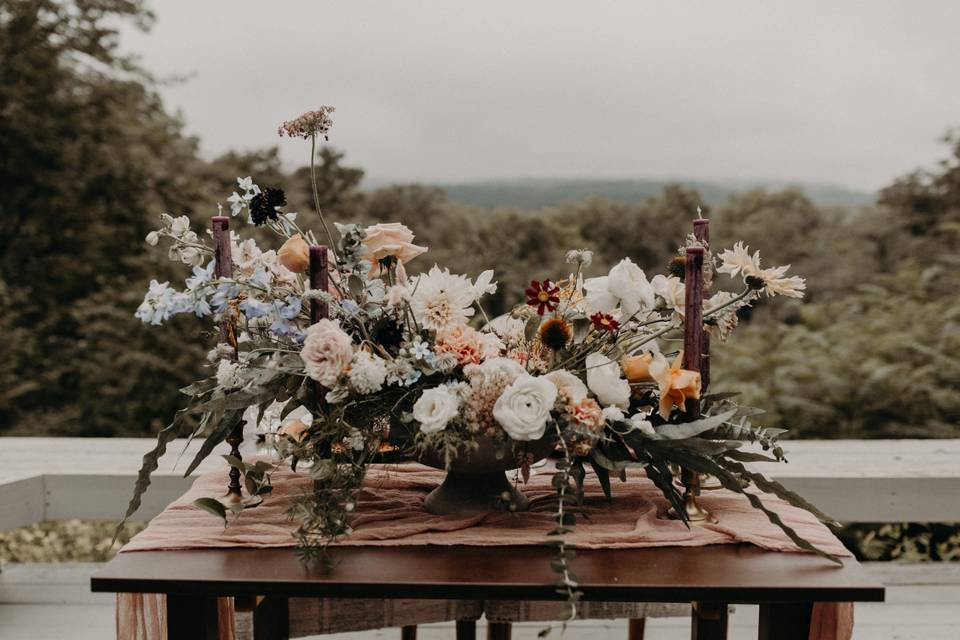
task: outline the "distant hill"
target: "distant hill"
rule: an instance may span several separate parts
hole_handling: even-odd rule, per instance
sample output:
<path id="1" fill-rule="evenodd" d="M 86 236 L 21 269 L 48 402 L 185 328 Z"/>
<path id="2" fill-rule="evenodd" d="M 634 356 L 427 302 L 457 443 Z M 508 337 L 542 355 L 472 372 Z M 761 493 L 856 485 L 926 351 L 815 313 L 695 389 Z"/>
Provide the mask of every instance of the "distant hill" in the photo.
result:
<path id="1" fill-rule="evenodd" d="M 573 202 L 599 196 L 619 201 L 633 202 L 661 194 L 666 185 L 679 183 L 695 189 L 702 195 L 706 204 L 716 205 L 724 203 L 731 194 L 756 188 L 781 189 L 792 183 L 770 181 L 717 183 L 697 180 L 589 179 L 512 179 L 438 184 L 452 200 L 484 207 L 511 206 L 523 209 L 535 209 L 567 202 Z M 875 199 L 873 194 L 825 184 L 796 184 L 817 204 L 858 206 L 872 203 Z"/>

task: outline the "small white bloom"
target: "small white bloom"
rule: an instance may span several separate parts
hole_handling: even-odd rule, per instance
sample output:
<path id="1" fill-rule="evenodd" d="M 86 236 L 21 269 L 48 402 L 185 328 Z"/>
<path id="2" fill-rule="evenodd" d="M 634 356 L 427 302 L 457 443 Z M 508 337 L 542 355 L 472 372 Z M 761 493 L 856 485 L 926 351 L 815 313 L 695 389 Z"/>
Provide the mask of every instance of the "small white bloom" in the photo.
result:
<path id="1" fill-rule="evenodd" d="M 192 247 L 187 247 L 180 250 L 180 260 L 185 264 L 191 266 L 196 266 L 201 264 L 203 260 L 203 256 L 199 249 Z"/>
<path id="2" fill-rule="evenodd" d="M 578 377 L 566 370 L 556 370 L 542 376 L 553 383 L 559 391 L 565 392 L 573 404 L 577 404 L 587 397 L 588 393 L 587 387 Z"/>
<path id="3" fill-rule="evenodd" d="M 358 393 L 365 394 L 375 393 L 381 389 L 386 379 L 387 373 L 385 361 L 381 358 L 364 351 L 358 351 L 354 356 L 348 376 L 351 384 Z"/>
<path id="4" fill-rule="evenodd" d="M 351 448 L 356 451 L 362 451 L 366 446 L 366 440 L 362 433 L 356 428 L 351 429 L 347 438 L 347 442 Z"/>
<path id="5" fill-rule="evenodd" d="M 389 308 L 396 308 L 401 306 L 406 302 L 410 300 L 410 290 L 404 285 L 398 284 L 389 287 L 386 292 L 386 303 Z"/>
<path id="6" fill-rule="evenodd" d="M 667 306 L 683 315 L 685 307 L 685 284 L 677 277 L 658 274 L 651 281 L 651 285 L 656 293 L 666 302 Z"/>
<path id="7" fill-rule="evenodd" d="M 785 273 L 789 269 L 790 265 L 786 265 L 762 270 L 759 276 L 763 279 L 765 286 L 764 291 L 768 296 L 781 295 L 794 298 L 803 298 L 806 287 L 805 279 L 798 276 L 785 277 Z"/>
<path id="8" fill-rule="evenodd" d="M 721 273 L 727 273 L 732 276 L 742 273 L 743 277 L 754 276 L 760 276 L 760 255 L 758 250 L 752 256 L 749 252 L 749 247 L 744 245 L 743 241 L 739 241 L 734 246 L 732 250 L 724 250 L 718 257 L 722 263 L 716 270 Z"/>
<path id="9" fill-rule="evenodd" d="M 635 429 L 651 437 L 655 437 L 656 433 L 652 424 L 649 420 L 646 419 L 648 414 L 638 413 L 630 417 L 629 422 Z"/>
<path id="10" fill-rule="evenodd" d="M 229 360 L 221 360 L 217 368 L 216 377 L 218 385 L 227 390 L 234 389 L 241 386 L 243 383 L 241 375 L 241 367 L 239 364 Z"/>
<path id="11" fill-rule="evenodd" d="M 586 368 L 587 386 L 596 396 L 601 405 L 608 406 L 628 407 L 631 392 L 629 382 L 621 376 L 621 370 L 619 364 L 611 360 L 605 355 L 596 352 L 588 355 L 585 362 Z"/>
<path id="12" fill-rule="evenodd" d="M 461 400 L 459 395 L 455 389 L 445 385 L 441 385 L 424 391 L 413 407 L 412 412 L 413 417 L 420 425 L 420 431 L 427 434 L 439 432 L 444 429 L 450 421 L 458 415 Z"/>
<path id="13" fill-rule="evenodd" d="M 159 241 L 159 233 L 156 231 L 152 231 L 147 234 L 145 239 L 146 243 L 151 246 L 156 246 Z"/>
<path id="14" fill-rule="evenodd" d="M 476 300 L 487 294 L 493 295 L 497 290 L 498 282 L 491 282 L 495 271 L 491 270 L 486 270 L 478 276 L 474 284 L 474 295 Z"/>
<path id="15" fill-rule="evenodd" d="M 642 310 L 652 310 L 655 305 L 655 292 L 641 269 L 627 257 L 612 268 L 607 276 L 587 279 L 583 285 L 586 295 L 586 302 L 592 312 L 612 313 L 619 305 L 622 319 L 630 318 Z"/>
<path id="16" fill-rule="evenodd" d="M 592 264 L 593 252 L 586 249 L 581 249 L 577 250 L 571 250 L 567 252 L 565 257 L 567 263 L 575 264 L 579 264 L 584 267 L 588 267 Z"/>
<path id="17" fill-rule="evenodd" d="M 538 440 L 543 436 L 558 394 L 557 387 L 549 380 L 543 377 L 536 377 L 524 374 L 507 387 L 496 401 L 493 410 L 494 417 L 512 439 L 516 441 Z"/>
<path id="18" fill-rule="evenodd" d="M 189 218 L 184 215 L 173 219 L 171 223 L 170 230 L 173 235 L 179 238 L 189 231 L 190 223 Z"/>
<path id="19" fill-rule="evenodd" d="M 603 408 L 602 413 L 603 419 L 608 423 L 614 423 L 623 421 L 625 417 L 624 413 L 618 406 L 610 406 Z"/>

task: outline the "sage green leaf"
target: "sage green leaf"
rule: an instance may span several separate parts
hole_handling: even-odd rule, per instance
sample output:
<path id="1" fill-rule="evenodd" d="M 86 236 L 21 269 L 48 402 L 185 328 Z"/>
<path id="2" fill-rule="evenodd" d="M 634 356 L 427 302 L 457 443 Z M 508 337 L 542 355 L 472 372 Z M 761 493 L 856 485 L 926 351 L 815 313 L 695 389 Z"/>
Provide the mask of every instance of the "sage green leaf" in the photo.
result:
<path id="1" fill-rule="evenodd" d="M 227 523 L 227 516 L 226 509 L 222 503 L 212 498 L 202 497 L 193 501 L 193 505 L 212 514 L 220 517 L 223 520 L 225 527 Z"/>
<path id="2" fill-rule="evenodd" d="M 610 475 L 609 471 L 597 463 L 591 458 L 590 463 L 596 475 L 605 495 L 608 499 L 612 499 L 612 493 L 610 481 Z"/>
<path id="3" fill-rule="evenodd" d="M 541 317 L 538 315 L 528 319 L 525 325 L 524 331 L 525 339 L 530 342 L 537 335 L 541 322 Z"/>
<path id="4" fill-rule="evenodd" d="M 655 427 L 656 435 L 655 439 L 660 440 L 673 440 L 693 437 L 718 427 L 734 416 L 737 410 L 730 410 L 714 416 L 709 416 L 685 423 L 679 424 L 666 424 Z"/>
<path id="5" fill-rule="evenodd" d="M 192 461 L 185 471 L 184 476 L 190 475 L 205 458 L 208 457 L 215 447 L 222 442 L 233 428 L 241 421 L 243 411 L 239 410 L 226 411 L 217 423 L 212 425 L 212 430 L 203 443 Z"/>

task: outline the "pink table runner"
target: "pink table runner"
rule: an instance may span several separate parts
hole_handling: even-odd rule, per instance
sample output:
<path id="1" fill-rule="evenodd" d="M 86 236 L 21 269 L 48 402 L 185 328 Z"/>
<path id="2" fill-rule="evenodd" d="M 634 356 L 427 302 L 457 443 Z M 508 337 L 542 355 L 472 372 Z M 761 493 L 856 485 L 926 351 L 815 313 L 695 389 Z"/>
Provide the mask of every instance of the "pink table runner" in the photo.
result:
<path id="1" fill-rule="evenodd" d="M 523 490 L 531 500 L 530 512 L 517 515 L 495 512 L 485 514 L 437 516 L 428 514 L 422 508 L 423 497 L 441 482 L 444 473 L 415 463 L 372 467 L 359 499 L 353 533 L 339 543 L 345 545 L 475 545 L 480 546 L 542 544 L 552 524 L 555 502 L 550 473 L 534 474 Z M 719 523 L 687 527 L 682 523 L 656 517 L 668 507 L 660 492 L 640 471 L 630 470 L 626 484 L 614 480 L 612 504 L 605 499 L 595 477 L 588 473 L 584 510 L 590 518 L 567 537 L 570 544 L 582 548 L 633 548 L 663 546 L 692 546 L 746 542 L 772 551 L 795 552 L 801 551 L 760 512 L 752 508 L 743 497 L 726 490 L 704 492 L 699 502 L 718 516 Z M 291 498 L 310 488 L 310 481 L 307 475 L 280 470 L 273 475 L 274 490 L 261 506 L 246 512 L 226 529 L 216 517 L 191 506 L 194 499 L 219 495 L 227 482 L 227 469 L 198 477 L 192 488 L 153 520 L 148 527 L 123 548 L 120 552 L 220 547 L 293 547 L 291 532 L 295 525 L 286 516 Z M 823 524 L 812 515 L 767 494 L 763 501 L 802 536 L 819 547 L 842 557 L 851 555 Z M 840 640 L 849 638 L 852 630 L 852 605 L 816 606 L 811 640 Z"/>

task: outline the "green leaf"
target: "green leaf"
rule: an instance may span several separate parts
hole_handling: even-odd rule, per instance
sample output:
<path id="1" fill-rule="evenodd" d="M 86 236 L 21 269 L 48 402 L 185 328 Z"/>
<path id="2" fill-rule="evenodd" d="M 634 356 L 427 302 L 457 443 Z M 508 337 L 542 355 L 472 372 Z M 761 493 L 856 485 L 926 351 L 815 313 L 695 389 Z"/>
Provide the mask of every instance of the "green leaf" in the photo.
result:
<path id="1" fill-rule="evenodd" d="M 612 499 L 612 493 L 610 481 L 610 475 L 609 471 L 598 464 L 591 458 L 590 463 L 595 473 L 607 499 Z"/>
<path id="2" fill-rule="evenodd" d="M 734 416 L 737 410 L 730 410 L 714 416 L 710 416 L 686 423 L 678 424 L 666 424 L 655 427 L 656 435 L 655 439 L 660 440 L 671 440 L 695 437 L 700 434 L 718 427 Z"/>
<path id="3" fill-rule="evenodd" d="M 765 477 L 761 474 L 749 470 L 741 464 L 721 457 L 717 460 L 718 464 L 748 478 L 760 489 L 765 492 L 774 494 L 793 505 L 804 509 L 816 515 L 822 522 L 834 525 L 839 525 L 837 521 L 821 512 L 818 508 L 798 494 L 788 489 L 776 481 Z"/>
<path id="4" fill-rule="evenodd" d="M 229 433 L 240 421 L 242 417 L 242 411 L 238 410 L 226 411 L 218 423 L 214 425 L 212 430 L 203 443 L 192 461 L 184 473 L 184 477 L 190 475 L 205 458 L 208 457 L 215 447 L 223 441 Z"/>
<path id="5" fill-rule="evenodd" d="M 539 329 L 541 322 L 541 317 L 538 315 L 528 319 L 525 325 L 524 331 L 525 339 L 530 342 L 536 335 Z"/>
<path id="6" fill-rule="evenodd" d="M 352 274 L 348 277 L 348 288 L 354 298 L 358 298 L 362 296 L 365 290 L 364 284 L 360 277 Z"/>
<path id="7" fill-rule="evenodd" d="M 225 527 L 227 523 L 227 516 L 226 509 L 222 503 L 212 498 L 201 497 L 193 501 L 193 505 L 212 514 L 220 517 L 223 520 Z"/>
<path id="8" fill-rule="evenodd" d="M 192 409 L 188 407 L 177 412 L 172 422 L 157 434 L 157 440 L 154 448 L 144 455 L 135 485 L 134 492 L 123 517 L 118 525 L 113 538 L 114 544 L 127 519 L 139 509 L 142 497 L 151 483 L 151 475 L 159 466 L 159 459 L 165 454 L 168 444 L 178 436 L 183 424 L 184 419 Z"/>

